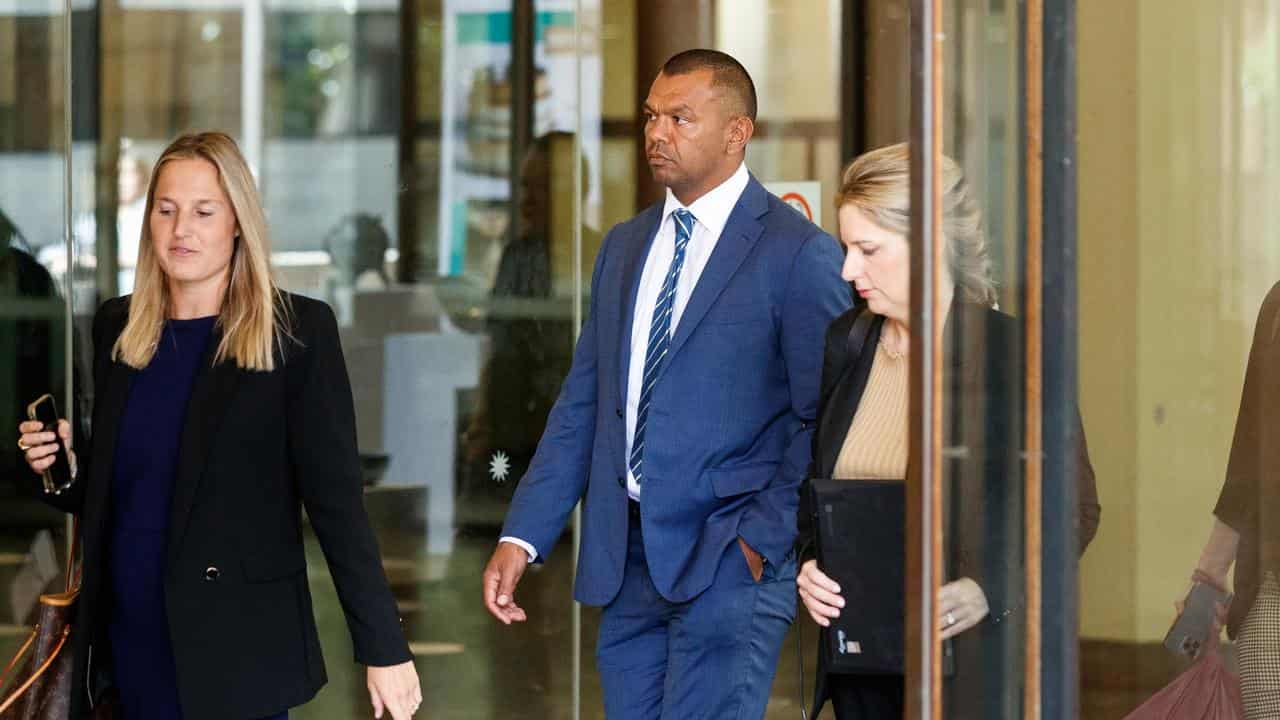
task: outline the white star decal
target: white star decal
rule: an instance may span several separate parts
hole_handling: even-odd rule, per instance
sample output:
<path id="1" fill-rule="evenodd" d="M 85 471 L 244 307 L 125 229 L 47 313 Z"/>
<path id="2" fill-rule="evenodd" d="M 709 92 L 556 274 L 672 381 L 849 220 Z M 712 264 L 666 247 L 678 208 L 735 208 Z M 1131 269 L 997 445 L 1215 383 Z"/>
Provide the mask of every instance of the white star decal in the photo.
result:
<path id="1" fill-rule="evenodd" d="M 502 451 L 496 451 L 492 457 L 489 466 L 489 471 L 491 479 L 502 485 L 507 480 L 510 470 L 510 461 L 508 456 Z"/>

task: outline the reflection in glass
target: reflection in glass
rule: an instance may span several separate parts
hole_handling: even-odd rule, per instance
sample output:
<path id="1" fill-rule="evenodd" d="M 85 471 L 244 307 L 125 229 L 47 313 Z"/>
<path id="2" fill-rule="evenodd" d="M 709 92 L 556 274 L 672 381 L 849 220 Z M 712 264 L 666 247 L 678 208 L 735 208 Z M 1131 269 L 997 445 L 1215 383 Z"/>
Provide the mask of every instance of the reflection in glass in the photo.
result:
<path id="1" fill-rule="evenodd" d="M 1209 539 L 1200 554 L 1195 580 L 1226 591 L 1228 570 L 1235 564 L 1234 593 L 1225 619 L 1227 632 L 1236 642 L 1243 705 L 1247 718 L 1266 718 L 1280 709 L 1280 688 L 1274 681 L 1280 667 L 1280 497 L 1273 478 L 1280 467 L 1280 438 L 1275 436 L 1280 402 L 1280 287 L 1276 285 L 1264 301 L 1257 320 L 1224 485 L 1214 510 L 1215 520 Z M 1180 614 L 1191 610 L 1179 602 Z"/>
<path id="2" fill-rule="evenodd" d="M 4 589 L 0 610 L 0 663 L 6 663 L 27 637 L 39 595 L 57 583 L 63 517 L 19 489 L 38 484 L 22 482 L 31 476 L 14 441 L 18 420 L 26 418 L 27 405 L 45 393 L 52 393 L 59 408 L 71 407 L 75 401 L 67 382 L 65 278 L 67 265 L 64 212 L 66 106 L 64 102 L 67 43 L 66 20 L 61 4 L 9 3 L 0 8 L 0 414 L 3 440 L 0 444 L 0 588 Z"/>
<path id="3" fill-rule="evenodd" d="M 639 67 L 638 48 L 695 37 L 741 56 L 762 86 L 761 128 L 749 164 L 764 181 L 822 181 L 819 197 L 831 196 L 842 160 L 840 102 L 841 6 L 826 0 L 752 0 L 697 16 L 682 5 L 655 23 L 644 18 L 655 8 L 636 0 L 537 0 L 529 38 L 517 37 L 508 0 L 386 0 L 199 3 L 184 0 L 92 4 L 75 11 L 72 194 L 62 197 L 62 18 L 27 11 L 0 16 L 0 208 L 22 235 L 0 267 L 27 252 L 53 285 L 71 293 L 78 357 L 89 358 L 88 324 L 101 301 L 129 291 L 141 221 L 138 195 L 164 142 L 182 131 L 206 127 L 231 131 L 248 154 L 271 222 L 274 266 L 283 287 L 327 300 L 338 313 L 353 389 L 370 506 L 429 689 L 423 712 L 471 717 L 558 716 L 570 701 L 568 563 L 532 580 L 529 591 L 546 623 L 521 636 L 496 636 L 474 611 L 468 580 L 486 551 L 566 363 L 574 330 L 573 311 L 587 300 L 573 285 L 577 274 L 586 286 L 603 229 L 636 212 L 637 186 L 648 182 L 648 170 L 637 165 L 637 87 L 647 87 L 655 67 Z M 33 384 L 67 395 L 62 299 L 17 300 L 0 284 L 0 327 L 49 325 L 50 353 L 37 340 L 20 346 L 43 359 Z M 333 661 L 330 687 L 299 717 L 343 716 L 362 708 L 361 678 Z M 338 659 L 348 643 L 328 577 L 312 577 L 324 646 Z M 21 520 L 6 527 L 57 523 L 58 517 L 6 498 L 0 504 Z M 797 692 L 795 657 L 785 655 L 775 695 L 791 699 Z M 512 200 L 540 188 L 546 231 Z M 893 0 L 878 38 L 901 35 L 904 17 Z M 512 78 L 529 77 L 528 108 L 513 106 Z M 516 111 L 533 118 L 527 142 L 512 133 Z M 28 550 L 30 532 L 21 528 L 0 553 Z M 0 373 L 0 401 L 20 401 L 6 372 Z M 64 201 L 72 210 L 70 258 L 61 219 Z M 532 67 L 521 68 L 515 40 L 529 41 Z M 522 168 L 525 157 L 550 157 L 550 169 Z M 600 707 L 589 678 L 584 708 Z M 85 406 L 92 389 L 85 384 L 75 405 Z M 905 109 L 905 93 L 884 91 Z M 649 51 L 665 57 L 684 46 Z M 789 710 L 777 701 L 769 716 Z M 0 328 L 0 345 L 14 337 Z"/>
<path id="4" fill-rule="evenodd" d="M 1236 463 L 1236 426 L 1266 427 L 1246 421 L 1241 412 L 1256 393 L 1246 386 L 1256 334 L 1269 332 L 1256 320 L 1280 274 L 1276 196 L 1280 173 L 1274 129 L 1280 116 L 1280 78 L 1275 63 L 1280 11 L 1275 3 L 1251 0 L 1207 4 L 1180 0 L 1149 13 L 1143 4 L 1078 4 L 1080 383 L 1082 403 L 1109 516 L 1081 567 L 1080 598 L 1082 717 L 1122 718 L 1186 670 L 1190 661 L 1162 645 L 1207 539 L 1221 534 L 1212 512 Z M 1247 530 L 1217 516 L 1227 527 L 1243 531 L 1233 573 L 1265 583 L 1263 556 L 1245 548 Z M 1222 656 L 1243 670 L 1241 634 L 1223 639 Z M 1232 613 L 1248 612 L 1250 591 L 1239 585 L 1241 600 Z M 1220 579 L 1228 574 L 1220 561 L 1206 563 Z M 1264 490 L 1253 499 L 1260 513 L 1266 508 Z"/>

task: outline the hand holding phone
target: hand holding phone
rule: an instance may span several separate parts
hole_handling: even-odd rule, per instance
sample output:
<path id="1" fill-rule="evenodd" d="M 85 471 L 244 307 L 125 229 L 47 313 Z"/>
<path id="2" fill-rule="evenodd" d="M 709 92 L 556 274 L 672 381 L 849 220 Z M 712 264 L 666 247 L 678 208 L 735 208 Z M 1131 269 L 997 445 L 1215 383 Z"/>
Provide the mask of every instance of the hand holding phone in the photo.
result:
<path id="1" fill-rule="evenodd" d="M 1198 657 L 1203 649 L 1213 641 L 1220 629 L 1219 610 L 1229 605 L 1232 595 L 1206 582 L 1196 581 L 1187 596 L 1180 613 L 1164 640 L 1164 646 L 1168 649 L 1194 659 Z"/>
<path id="2" fill-rule="evenodd" d="M 51 394 L 45 394 L 30 404 L 27 409 L 29 421 L 20 426 L 19 446 L 24 450 L 24 457 L 33 470 L 41 474 L 44 484 L 44 492 L 51 494 L 59 494 L 71 486 L 73 479 L 73 462 L 69 454 L 70 438 L 69 426 L 64 419 L 60 421 L 54 399 Z M 48 437 L 45 433 L 52 433 L 52 438 Z M 32 434 L 40 437 L 31 438 Z"/>

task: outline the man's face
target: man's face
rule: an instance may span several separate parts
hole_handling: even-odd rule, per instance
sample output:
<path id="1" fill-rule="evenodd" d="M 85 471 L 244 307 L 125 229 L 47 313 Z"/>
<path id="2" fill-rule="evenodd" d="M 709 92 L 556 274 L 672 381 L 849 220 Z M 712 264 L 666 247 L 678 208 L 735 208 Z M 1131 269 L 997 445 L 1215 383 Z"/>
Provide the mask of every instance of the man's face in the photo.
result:
<path id="1" fill-rule="evenodd" d="M 655 180 L 673 191 L 684 202 L 686 196 L 697 197 L 711 189 L 737 168 L 741 157 L 730 152 L 735 140 L 733 133 L 735 116 L 723 92 L 714 87 L 712 70 L 701 70 L 681 75 L 658 74 L 644 104 L 646 156 Z"/>

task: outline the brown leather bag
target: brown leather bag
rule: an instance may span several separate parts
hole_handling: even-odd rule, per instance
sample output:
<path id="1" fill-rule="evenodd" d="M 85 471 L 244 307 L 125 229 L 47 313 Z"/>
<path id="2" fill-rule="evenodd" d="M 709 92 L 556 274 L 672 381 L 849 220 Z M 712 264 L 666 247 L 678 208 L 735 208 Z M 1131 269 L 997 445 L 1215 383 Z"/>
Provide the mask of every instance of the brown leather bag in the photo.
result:
<path id="1" fill-rule="evenodd" d="M 36 626 L 0 675 L 0 720 L 64 720 L 69 717 L 74 659 L 71 640 L 80 583 L 80 567 L 76 564 L 78 525 L 73 532 L 72 546 L 69 550 L 65 592 L 42 595 L 39 600 Z M 92 717 L 104 720 L 115 716 L 111 703 L 100 703 L 94 710 Z M 21 669 L 12 677 L 12 689 L 4 690 L 12 672 L 21 662 Z"/>
<path id="2" fill-rule="evenodd" d="M 73 662 L 70 641 L 78 588 L 61 593 L 42 595 L 39 601 L 37 623 L 29 636 L 0 676 L 0 687 L 4 687 L 14 667 L 25 658 L 20 671 L 14 677 L 14 686 L 0 702 L 0 720 L 60 720 L 69 717 Z"/>

